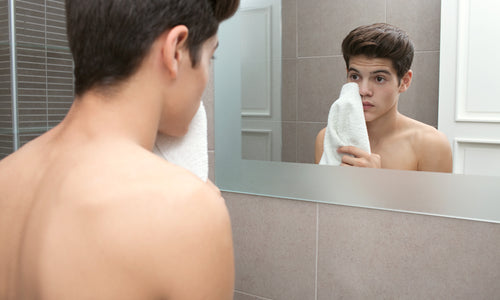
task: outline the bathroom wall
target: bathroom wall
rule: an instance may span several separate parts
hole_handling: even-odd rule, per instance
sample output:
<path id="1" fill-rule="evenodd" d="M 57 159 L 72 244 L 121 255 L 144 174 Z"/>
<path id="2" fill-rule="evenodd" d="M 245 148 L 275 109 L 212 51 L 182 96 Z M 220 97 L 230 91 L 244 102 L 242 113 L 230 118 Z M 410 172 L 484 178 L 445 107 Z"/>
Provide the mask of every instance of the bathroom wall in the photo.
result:
<path id="1" fill-rule="evenodd" d="M 407 31 L 415 45 L 416 51 L 412 68 L 414 72 L 413 83 L 409 90 L 401 95 L 398 109 L 404 114 L 433 126 L 437 127 L 438 111 L 440 17 L 440 0 L 415 1 L 411 0 L 362 0 L 356 1 L 334 0 L 282 0 L 282 75 L 283 79 L 282 90 L 282 161 L 309 163 L 314 162 L 314 141 L 319 130 L 325 127 L 330 106 L 338 96 L 341 87 L 346 81 L 345 65 L 341 51 L 341 42 L 346 35 L 357 26 L 379 22 L 386 22 L 397 26 Z"/>
<path id="2" fill-rule="evenodd" d="M 235 255 L 235 300 L 274 300 L 389 299 L 497 299 L 500 294 L 500 224 L 335 205 L 223 192 L 231 216 Z M 207 109 L 209 136 L 210 179 L 214 182 L 214 143 L 213 120 L 214 87 L 212 79 L 202 97 Z"/>
<path id="3" fill-rule="evenodd" d="M 236 272 L 235 291 L 235 300 L 280 299 L 293 300 L 322 299 L 498 299 L 500 292 L 500 254 L 500 225 L 462 220 L 333 205 L 304 202 L 237 194 L 224 193 L 231 217 L 234 239 Z"/>
<path id="4" fill-rule="evenodd" d="M 11 86 L 10 69 L 10 50 L 9 41 L 8 8 L 7 0 L 0 1 L 0 160 L 12 151 L 13 143 L 12 127 L 11 108 L 11 91 L 10 84 Z"/>
<path id="5" fill-rule="evenodd" d="M 500 293 L 500 254 L 500 225 L 487 223 L 402 213 L 254 196 L 223 192 L 232 220 L 236 270 L 235 300 L 283 299 L 294 300 L 382 298 L 397 299 L 496 299 Z M 63 63 L 59 71 L 33 65 L 31 78 L 47 78 L 46 76 L 37 77 L 36 72 L 46 72 L 50 75 L 44 84 L 60 88 L 36 97 L 42 99 L 43 109 L 60 101 L 61 111 L 53 116 L 49 124 L 54 124 L 67 108 L 65 101 L 70 98 L 67 85 L 67 59 L 62 48 L 53 47 L 59 50 L 60 54 L 48 52 L 48 57 L 59 56 L 54 62 Z M 214 94 L 213 81 L 210 81 L 203 97 L 208 117 L 209 139 L 210 177 L 214 181 L 214 154 L 213 113 Z M 0 73 L 0 127 L 5 125 L 4 113 L 11 109 L 2 99 L 9 89 L 4 87 L 4 73 Z M 0 71 L 5 64 L 4 50 L 5 44 L 4 29 L 0 33 Z M 62 1 L 30 1 L 36 5 L 46 3 L 59 12 Z M 0 1 L 0 16 L 4 15 L 7 1 Z M 400 1 L 402 7 L 406 2 L 409 10 L 415 9 L 410 2 Z M 5 18 L 1 17 L 0 28 L 4 28 Z M 36 10 L 26 10 L 27 14 L 36 14 Z M 50 30 L 55 28 L 50 23 L 46 25 Z M 367 5 L 372 1 L 358 1 Z M 312 2 L 304 0 L 302 6 Z"/>
<path id="6" fill-rule="evenodd" d="M 404 299 L 497 299 L 500 294 L 500 224 L 335 205 L 223 192 L 231 216 L 235 255 L 235 300 Z M 423 13 L 421 21 L 408 19 L 403 13 L 398 22 L 429 24 L 426 14 L 439 14 L 439 5 L 434 1 L 388 1 L 355 1 L 360 6 L 341 12 L 339 24 L 349 23 L 351 16 L 376 9 L 370 5 L 375 2 L 387 8 L 388 12 L 399 7 L 399 11 L 418 11 L 420 6 L 437 5 L 436 9 Z M 311 109 L 300 112 L 301 122 L 291 119 L 283 124 L 294 130 L 298 141 L 305 134 L 319 129 L 321 124 L 306 116 L 326 116 L 328 104 L 319 109 L 307 103 L 299 103 L 302 98 L 300 94 L 290 96 L 289 117 L 300 116 L 296 108 Z M 418 101 L 437 96 L 439 51 L 423 51 L 417 54 L 414 72 L 426 74 L 424 88 L 419 93 Z M 301 70 L 320 69 L 316 74 L 324 74 L 334 69 L 344 68 L 343 61 L 335 57 L 284 59 L 284 69 L 289 68 L 291 74 L 302 74 Z M 203 97 L 208 113 L 209 137 L 210 179 L 214 181 L 214 157 L 213 108 L 214 86 L 211 80 Z M 414 38 L 418 49 L 423 49 L 427 42 L 439 40 L 439 34 L 423 27 L 416 32 L 408 31 Z M 325 7 L 317 7 L 308 1 L 300 1 L 299 5 L 308 6 L 309 12 L 301 16 L 316 24 L 324 24 L 331 16 L 316 17 Z M 313 78 L 307 80 L 327 87 L 331 83 L 309 72 Z M 313 41 L 307 41 L 297 47 L 303 51 L 314 51 Z M 309 99 L 320 99 L 315 88 L 302 93 Z M 418 95 L 409 93 L 400 101 L 414 101 Z M 304 148 L 299 154 L 306 157 Z M 345 32 L 337 32 L 340 37 Z M 325 37 L 315 42 L 320 43 Z"/>
<path id="7" fill-rule="evenodd" d="M 234 300 L 239 300 L 400 299 L 497 299 L 500 294 L 500 224 L 482 222 L 317 203 L 223 192 L 232 221 L 236 271 Z M 207 107 L 209 134 L 210 179 L 214 181 L 214 164 L 213 102 L 214 96 L 213 84 L 211 80 L 202 99 Z"/>
<path id="8" fill-rule="evenodd" d="M 72 60 L 66 38 L 64 0 L 32 0 L 28 1 L 15 1 L 16 56 L 17 62 L 16 69 L 17 77 L 17 96 L 19 140 L 19 146 L 21 146 L 59 123 L 65 115 L 71 105 L 73 98 L 73 83 Z M 10 59 L 8 51 L 3 49 L 9 47 L 8 10 L 7 0 L 2 0 L 0 4 L 1 25 L 0 44 L 0 62 L 2 66 L 0 93 L 0 159 L 13 151 L 12 130 L 12 118 L 10 88 Z"/>

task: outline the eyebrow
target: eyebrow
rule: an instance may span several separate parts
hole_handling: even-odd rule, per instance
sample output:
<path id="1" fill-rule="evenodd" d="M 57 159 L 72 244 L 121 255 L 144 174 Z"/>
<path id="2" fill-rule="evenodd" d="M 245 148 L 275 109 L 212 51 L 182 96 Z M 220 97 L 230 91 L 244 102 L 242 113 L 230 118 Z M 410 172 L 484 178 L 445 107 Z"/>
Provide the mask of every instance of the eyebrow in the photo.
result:
<path id="1" fill-rule="evenodd" d="M 370 74 L 374 74 L 383 73 L 388 75 L 392 75 L 389 71 L 385 70 L 375 70 L 377 71 L 370 72 Z M 352 67 L 351 67 L 347 70 L 356 72 L 358 73 L 362 73 L 360 71 Z"/>

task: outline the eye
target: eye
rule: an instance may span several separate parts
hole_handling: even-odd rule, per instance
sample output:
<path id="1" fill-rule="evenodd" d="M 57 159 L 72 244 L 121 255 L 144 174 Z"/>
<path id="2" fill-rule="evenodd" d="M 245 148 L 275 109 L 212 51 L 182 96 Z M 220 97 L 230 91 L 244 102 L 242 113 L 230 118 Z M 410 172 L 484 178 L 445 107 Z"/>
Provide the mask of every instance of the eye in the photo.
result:
<path id="1" fill-rule="evenodd" d="M 350 80 L 355 81 L 359 80 L 359 78 L 360 78 L 358 74 L 350 74 L 349 77 Z"/>
<path id="2" fill-rule="evenodd" d="M 385 78 L 381 76 L 377 76 L 375 79 L 377 83 L 383 83 L 385 80 Z"/>

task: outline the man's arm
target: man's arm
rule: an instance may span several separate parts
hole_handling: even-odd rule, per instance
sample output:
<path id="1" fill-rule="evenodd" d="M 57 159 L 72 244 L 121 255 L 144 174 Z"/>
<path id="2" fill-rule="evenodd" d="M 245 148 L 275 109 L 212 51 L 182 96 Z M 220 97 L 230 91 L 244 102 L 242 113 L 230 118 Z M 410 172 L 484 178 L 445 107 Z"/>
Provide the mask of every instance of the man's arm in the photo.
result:
<path id="1" fill-rule="evenodd" d="M 317 135 L 315 143 L 315 162 L 317 165 L 320 161 L 323 154 L 324 148 L 324 140 L 326 129 L 326 127 L 322 129 Z"/>
<path id="2" fill-rule="evenodd" d="M 165 264 L 159 271 L 163 275 L 159 278 L 164 281 L 164 295 L 169 299 L 232 299 L 234 291 L 234 264 L 233 249 L 230 219 L 223 198 L 207 185 L 191 196 L 187 205 L 181 205 L 177 211 L 174 224 L 167 222 L 170 227 L 174 226 L 175 230 L 173 239 L 166 236 L 161 240 L 162 244 L 156 251 L 158 255 L 164 255 L 166 260 Z"/>
<path id="3" fill-rule="evenodd" d="M 418 171 L 443 172 L 451 173 L 453 169 L 452 153 L 450 145 L 446 136 L 442 132 L 436 131 L 425 133 L 421 143 L 419 143 L 418 154 L 419 159 L 418 166 Z"/>

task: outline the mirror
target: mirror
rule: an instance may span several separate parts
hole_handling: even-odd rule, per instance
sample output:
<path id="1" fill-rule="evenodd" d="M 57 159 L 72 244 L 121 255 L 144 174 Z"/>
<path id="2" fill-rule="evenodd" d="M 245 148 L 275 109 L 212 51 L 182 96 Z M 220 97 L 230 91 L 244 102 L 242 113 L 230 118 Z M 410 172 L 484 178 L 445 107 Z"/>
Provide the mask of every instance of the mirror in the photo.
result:
<path id="1" fill-rule="evenodd" d="M 415 54 L 413 66 L 414 76 L 411 88 L 401 95 L 398 108 L 401 113 L 437 128 L 438 120 L 439 54 L 440 24 L 440 0 L 428 1 L 409 6 L 398 3 L 371 1 L 362 4 L 345 1 L 316 1 L 312 3 L 288 0 L 278 1 L 243 1 L 240 10 L 242 43 L 241 48 L 242 100 L 242 158 L 247 159 L 308 163 L 314 163 L 314 144 L 317 133 L 326 126 L 329 109 L 334 100 L 338 98 L 341 86 L 346 82 L 345 65 L 340 46 L 344 37 L 356 26 L 378 22 L 387 22 L 407 30 L 415 45 Z M 281 11 L 281 16 L 269 13 L 264 17 L 267 8 L 270 12 Z M 275 27 L 282 29 L 276 33 Z"/>
<path id="2" fill-rule="evenodd" d="M 222 190 L 303 200 L 487 221 L 500 223 L 500 201 L 496 201 L 500 190 L 497 177 L 476 174 L 494 175 L 500 168 L 499 143 L 494 134 L 499 134 L 500 109 L 494 105 L 494 97 L 475 97 L 482 94 L 481 86 L 495 86 L 496 74 L 480 77 L 479 68 L 485 65 L 483 53 L 487 52 L 490 63 L 500 68 L 500 64 L 493 53 L 500 48 L 499 42 L 486 39 L 499 27 L 495 22 L 500 6 L 492 0 L 488 4 L 447 0 L 435 3 L 432 10 L 421 10 L 421 4 L 408 1 L 312 1 L 283 0 L 281 4 L 283 12 L 289 9 L 296 18 L 288 21 L 283 17 L 282 36 L 296 36 L 295 51 L 303 56 L 296 62 L 285 60 L 288 55 L 287 39 L 282 39 L 283 73 L 287 72 L 295 66 L 296 79 L 282 84 L 297 88 L 297 111 L 281 110 L 283 117 L 301 114 L 304 121 L 317 114 L 308 102 L 298 105 L 300 97 L 320 98 L 327 103 L 327 108 L 338 93 L 328 79 L 334 76 L 345 77 L 343 58 L 334 53 L 337 42 L 332 41 L 335 37 L 339 40 L 360 23 L 351 19 L 353 15 L 360 16 L 365 24 L 383 21 L 394 24 L 408 31 L 411 36 L 423 36 L 422 42 L 414 40 L 417 50 L 428 40 L 440 40 L 439 51 L 421 50 L 425 57 L 421 60 L 438 69 L 439 77 L 434 79 L 425 69 L 417 71 L 418 59 L 414 61 L 414 72 L 425 74 L 420 85 L 425 88 L 419 91 L 415 80 L 411 89 L 420 97 L 423 93 L 438 94 L 439 110 L 430 113 L 453 145 L 455 171 L 469 175 L 339 167 L 287 162 L 242 159 L 242 99 L 241 92 L 248 80 L 241 75 L 241 53 L 241 39 L 240 28 L 245 21 L 237 16 L 221 26 L 219 32 L 220 46 L 215 63 L 215 125 L 216 183 Z M 400 23 L 405 21 L 427 25 L 431 21 L 424 21 L 426 15 L 441 16 L 439 37 L 425 27 L 412 29 Z M 321 78 L 335 90 L 318 96 L 316 87 L 306 88 L 296 82 L 307 82 L 306 78 L 317 85 Z M 314 136 L 325 125 L 311 119 L 310 129 L 301 129 L 305 134 L 309 132 Z M 318 44 L 330 45 L 331 59 L 323 53 L 316 53 Z M 303 149 L 308 143 L 295 141 L 297 153 L 310 151 Z M 302 33 L 308 26 L 320 33 L 317 37 Z M 286 31 L 285 23 L 296 23 L 297 32 Z M 274 125 L 299 126 L 281 121 Z M 430 87 L 438 85 L 438 90 L 429 93 Z M 481 47 L 487 42 L 491 50 Z M 332 73 L 338 69 L 338 75 L 323 75 Z M 406 101 L 419 102 L 401 98 L 399 103 Z M 329 25 L 327 30 L 320 28 L 325 24 Z M 484 170 L 494 170 L 488 174 L 484 174 Z M 415 105 L 419 109 L 428 105 Z M 326 121 L 327 109 L 322 118 Z M 269 24 L 268 17 L 261 18 Z M 337 62 L 324 63 L 330 59 Z M 415 11 L 421 15 L 412 15 Z"/>

